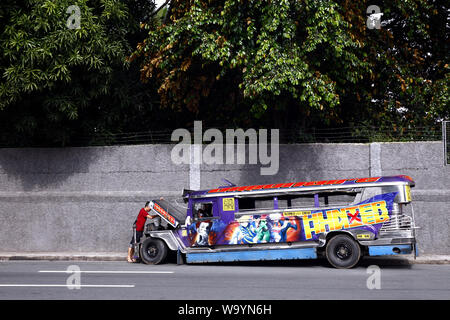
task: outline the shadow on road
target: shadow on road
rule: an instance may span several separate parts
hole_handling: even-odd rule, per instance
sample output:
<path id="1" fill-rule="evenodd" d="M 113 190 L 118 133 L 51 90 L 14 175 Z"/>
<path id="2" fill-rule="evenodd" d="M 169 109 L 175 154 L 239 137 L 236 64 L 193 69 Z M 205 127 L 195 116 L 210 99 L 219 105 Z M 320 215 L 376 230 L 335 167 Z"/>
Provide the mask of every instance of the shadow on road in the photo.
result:
<path id="1" fill-rule="evenodd" d="M 333 268 L 325 258 L 321 257 L 317 259 L 293 260 L 281 260 L 259 261 L 224 262 L 208 263 L 194 263 L 188 265 L 202 265 L 233 266 L 240 267 L 244 266 L 265 267 L 316 267 Z M 392 268 L 409 269 L 413 266 L 409 260 L 396 257 L 363 257 L 355 268 L 366 268 L 372 265 L 376 265 L 382 268 Z M 177 258 L 176 253 L 168 254 L 167 263 L 172 264 L 177 264 Z"/>

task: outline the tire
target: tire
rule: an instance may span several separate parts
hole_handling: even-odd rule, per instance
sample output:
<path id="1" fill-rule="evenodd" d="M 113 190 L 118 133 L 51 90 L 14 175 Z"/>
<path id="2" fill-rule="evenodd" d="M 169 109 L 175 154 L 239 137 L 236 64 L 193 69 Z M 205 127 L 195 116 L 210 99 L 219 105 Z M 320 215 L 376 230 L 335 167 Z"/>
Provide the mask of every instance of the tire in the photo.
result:
<path id="1" fill-rule="evenodd" d="M 147 238 L 141 245 L 140 255 L 142 260 L 145 264 L 152 264 L 154 265 L 162 263 L 165 259 L 168 253 L 168 249 L 166 245 L 162 240 L 151 238 Z"/>
<path id="2" fill-rule="evenodd" d="M 353 267 L 359 262 L 361 255 L 361 249 L 358 243 L 354 239 L 347 235 L 339 234 L 330 239 L 327 244 L 326 249 L 326 257 L 328 261 L 333 267 L 341 269 L 348 269 Z"/>

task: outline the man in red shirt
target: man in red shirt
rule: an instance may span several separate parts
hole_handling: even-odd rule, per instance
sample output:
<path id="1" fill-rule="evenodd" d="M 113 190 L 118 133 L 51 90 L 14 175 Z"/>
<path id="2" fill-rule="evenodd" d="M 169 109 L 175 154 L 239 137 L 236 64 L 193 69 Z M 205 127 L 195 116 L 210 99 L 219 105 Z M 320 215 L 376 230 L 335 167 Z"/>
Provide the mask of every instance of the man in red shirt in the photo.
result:
<path id="1" fill-rule="evenodd" d="M 144 228 L 147 218 L 153 218 L 153 216 L 151 216 L 147 213 L 151 210 L 148 200 L 145 204 L 144 208 L 141 209 L 139 213 L 135 223 L 136 225 L 136 243 L 140 242 L 140 240 L 143 234 Z M 128 254 L 127 261 L 131 263 L 136 261 L 137 260 L 133 259 L 134 250 L 134 246 L 135 240 L 133 235 L 132 239 L 131 239 L 129 248 L 128 249 Z"/>

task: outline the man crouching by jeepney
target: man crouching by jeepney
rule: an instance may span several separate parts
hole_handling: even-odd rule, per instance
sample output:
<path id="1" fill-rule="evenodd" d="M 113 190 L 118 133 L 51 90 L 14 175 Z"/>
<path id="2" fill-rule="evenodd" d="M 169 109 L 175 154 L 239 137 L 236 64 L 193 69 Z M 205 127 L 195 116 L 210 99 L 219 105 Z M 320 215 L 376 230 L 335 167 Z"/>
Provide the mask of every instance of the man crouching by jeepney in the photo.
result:
<path id="1" fill-rule="evenodd" d="M 143 235 L 144 228 L 147 218 L 153 218 L 155 217 L 148 214 L 148 213 L 151 209 L 149 205 L 149 201 L 148 200 L 145 204 L 144 208 L 141 209 L 135 222 L 136 230 L 136 239 L 135 239 L 134 238 L 134 233 L 130 242 L 127 259 L 128 262 L 133 263 L 137 261 L 133 258 L 134 252 L 134 246 L 135 240 L 137 244 L 140 240 Z"/>

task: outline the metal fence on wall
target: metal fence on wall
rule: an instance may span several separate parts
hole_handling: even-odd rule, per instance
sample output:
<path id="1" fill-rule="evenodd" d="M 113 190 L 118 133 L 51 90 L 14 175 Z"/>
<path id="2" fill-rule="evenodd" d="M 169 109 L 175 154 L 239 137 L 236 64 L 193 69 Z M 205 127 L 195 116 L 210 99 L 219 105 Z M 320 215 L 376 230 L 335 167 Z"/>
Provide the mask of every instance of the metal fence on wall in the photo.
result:
<path id="1" fill-rule="evenodd" d="M 419 127 L 412 127 L 408 128 L 391 126 L 387 127 L 359 126 L 335 128 L 282 129 L 279 129 L 279 143 L 285 144 L 296 143 L 359 143 L 382 142 L 399 142 L 422 141 L 439 141 L 443 138 L 444 126 L 438 125 L 433 126 Z M 120 145 L 143 144 L 171 144 L 180 142 L 171 140 L 173 130 L 161 130 L 157 131 L 146 131 L 96 134 L 88 137 L 80 137 L 74 141 L 74 146 L 97 146 Z M 213 128 L 218 129 L 222 132 L 224 137 L 227 128 Z M 189 127 L 190 134 L 193 138 L 194 129 Z M 450 134 L 450 126 L 447 121 L 447 133 Z M 204 127 L 203 133 L 210 128 Z"/>

